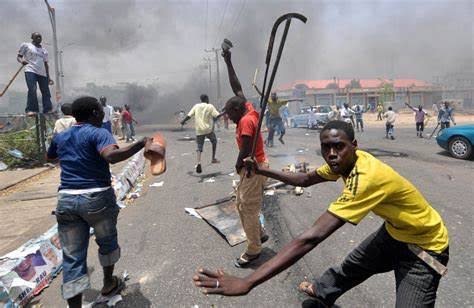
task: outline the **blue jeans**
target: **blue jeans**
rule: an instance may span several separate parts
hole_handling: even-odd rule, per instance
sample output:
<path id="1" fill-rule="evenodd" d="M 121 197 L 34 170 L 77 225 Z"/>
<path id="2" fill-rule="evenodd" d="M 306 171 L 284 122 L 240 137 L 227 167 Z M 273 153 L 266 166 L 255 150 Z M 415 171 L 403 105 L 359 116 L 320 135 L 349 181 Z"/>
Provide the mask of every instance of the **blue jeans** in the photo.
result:
<path id="1" fill-rule="evenodd" d="M 113 265 L 120 259 L 120 248 L 118 244 L 116 223 L 119 210 L 115 196 L 114 190 L 111 188 L 105 191 L 76 195 L 59 193 L 56 214 L 58 225 L 58 231 L 61 244 L 63 251 L 63 281 L 62 292 L 64 299 L 69 299 L 81 293 L 85 290 L 90 288 L 90 283 L 87 270 L 87 255 L 90 233 L 90 227 L 94 228 L 95 240 L 99 247 L 99 258 L 100 264 L 104 267 Z"/>
<path id="2" fill-rule="evenodd" d="M 273 139 L 275 131 L 278 131 L 280 134 L 280 138 L 282 138 L 286 132 L 284 127 L 283 122 L 281 117 L 276 117 L 278 118 L 270 118 L 270 124 L 268 136 L 268 144 L 273 146 Z"/>
<path id="3" fill-rule="evenodd" d="M 112 126 L 111 121 L 107 121 L 109 122 L 103 122 L 102 124 L 102 128 L 103 128 L 107 129 L 112 135 Z"/>
<path id="4" fill-rule="evenodd" d="M 48 78 L 31 72 L 25 72 L 25 77 L 28 89 L 27 104 L 25 112 L 39 112 L 39 109 L 37 95 L 37 85 L 38 83 L 42 97 L 43 113 L 46 113 L 52 110 L 51 96 L 48 83 Z"/>

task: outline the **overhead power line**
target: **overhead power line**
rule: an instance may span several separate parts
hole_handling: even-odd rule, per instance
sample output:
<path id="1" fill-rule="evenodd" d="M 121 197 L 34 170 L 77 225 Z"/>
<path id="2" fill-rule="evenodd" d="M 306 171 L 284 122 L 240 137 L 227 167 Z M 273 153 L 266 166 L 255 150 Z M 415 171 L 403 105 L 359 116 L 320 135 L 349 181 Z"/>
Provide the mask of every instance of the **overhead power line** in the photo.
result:
<path id="1" fill-rule="evenodd" d="M 227 10 L 228 4 L 229 4 L 229 0 L 227 0 L 225 6 L 221 19 L 218 29 L 216 33 L 216 38 L 213 46 L 216 46 L 218 42 L 221 30 L 223 23 Z"/>

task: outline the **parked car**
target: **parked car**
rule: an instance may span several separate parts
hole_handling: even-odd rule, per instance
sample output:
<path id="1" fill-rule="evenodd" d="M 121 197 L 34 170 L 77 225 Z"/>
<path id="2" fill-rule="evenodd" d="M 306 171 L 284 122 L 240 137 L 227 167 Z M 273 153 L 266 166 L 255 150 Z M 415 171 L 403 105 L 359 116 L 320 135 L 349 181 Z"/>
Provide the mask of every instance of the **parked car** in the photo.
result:
<path id="1" fill-rule="evenodd" d="M 300 114 L 294 115 L 289 117 L 290 126 L 295 128 L 297 127 L 316 128 L 325 125 L 329 120 L 328 116 L 331 111 L 331 106 L 326 106 L 317 105 L 315 106 L 305 106 L 300 109 Z"/>
<path id="2" fill-rule="evenodd" d="M 474 125 L 460 125 L 441 130 L 436 138 L 438 145 L 444 149 L 448 150 L 453 157 L 460 159 L 467 159 L 471 157 L 473 153 L 472 151 L 474 143 Z"/>

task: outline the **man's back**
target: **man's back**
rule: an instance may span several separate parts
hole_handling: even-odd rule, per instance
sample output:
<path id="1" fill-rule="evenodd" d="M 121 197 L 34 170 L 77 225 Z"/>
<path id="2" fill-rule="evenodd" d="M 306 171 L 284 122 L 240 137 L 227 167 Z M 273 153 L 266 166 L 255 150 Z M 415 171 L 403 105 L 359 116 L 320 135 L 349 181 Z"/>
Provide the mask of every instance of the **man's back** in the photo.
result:
<path id="1" fill-rule="evenodd" d="M 101 157 L 101 152 L 107 147 L 116 145 L 114 138 L 106 129 L 96 127 L 89 124 L 76 124 L 69 129 L 55 136 L 52 141 L 48 153 L 48 157 L 53 159 L 58 158 L 60 163 L 61 171 L 61 182 L 60 189 L 87 189 L 101 187 L 107 187 L 111 185 L 111 176 L 108 163 Z"/>
<path id="2" fill-rule="evenodd" d="M 386 119 L 387 123 L 393 124 L 395 121 L 396 117 L 396 113 L 392 110 L 387 110 L 389 111 L 385 112 L 384 116 L 387 120 Z"/>
<path id="3" fill-rule="evenodd" d="M 195 120 L 196 135 L 205 135 L 211 133 L 213 129 L 213 120 L 220 114 L 217 110 L 212 104 L 208 103 L 199 103 L 194 105 L 188 114 L 189 118 L 194 116 Z"/>

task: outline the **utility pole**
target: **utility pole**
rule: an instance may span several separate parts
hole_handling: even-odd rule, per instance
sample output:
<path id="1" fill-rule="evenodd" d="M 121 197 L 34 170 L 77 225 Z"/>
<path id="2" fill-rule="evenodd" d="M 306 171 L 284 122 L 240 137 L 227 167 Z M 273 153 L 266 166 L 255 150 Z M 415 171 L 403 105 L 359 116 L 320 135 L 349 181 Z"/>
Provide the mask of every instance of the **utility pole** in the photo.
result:
<path id="1" fill-rule="evenodd" d="M 211 58 L 207 57 L 207 58 L 205 57 L 203 58 L 206 62 L 209 74 L 208 91 L 209 95 L 211 95 L 212 79 L 212 75 Z"/>
<path id="2" fill-rule="evenodd" d="M 217 93 L 217 105 L 220 106 L 221 100 L 221 95 L 220 80 L 219 65 L 219 61 L 218 52 L 222 49 L 217 48 L 214 48 L 210 49 L 205 49 L 205 52 L 213 52 L 215 53 L 216 69 L 216 75 Z"/>
<path id="3" fill-rule="evenodd" d="M 59 59 L 58 61 L 59 55 L 57 40 L 56 27 L 55 8 L 51 7 L 47 0 L 44 0 L 47 7 L 50 20 L 52 26 L 53 38 L 54 59 L 55 65 L 55 87 L 56 91 L 55 95 L 56 101 L 58 104 L 60 102 L 62 98 L 62 94 L 60 82 Z"/>

